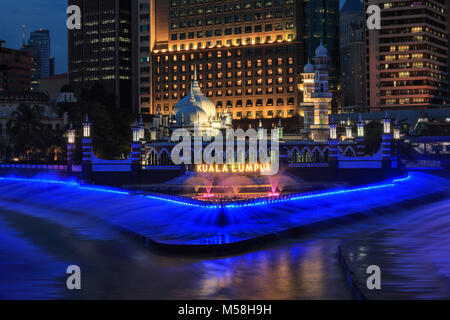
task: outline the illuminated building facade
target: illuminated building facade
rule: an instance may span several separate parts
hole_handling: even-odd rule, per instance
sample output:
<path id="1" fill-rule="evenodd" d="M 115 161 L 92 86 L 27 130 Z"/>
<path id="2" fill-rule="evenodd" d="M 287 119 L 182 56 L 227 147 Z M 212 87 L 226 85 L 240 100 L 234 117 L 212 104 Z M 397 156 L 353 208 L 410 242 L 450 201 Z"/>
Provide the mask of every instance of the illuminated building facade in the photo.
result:
<path id="1" fill-rule="evenodd" d="M 151 88 L 152 74 L 152 59 L 151 50 L 154 46 L 156 39 L 156 21 L 160 15 L 156 16 L 155 0 L 140 0 L 136 1 L 132 1 L 133 41 L 133 51 L 132 64 L 133 70 L 132 74 L 133 110 L 138 113 L 149 114 L 151 110 L 152 92 Z"/>
<path id="2" fill-rule="evenodd" d="M 131 15 L 131 2 L 127 0 L 69 0 L 67 5 L 77 5 L 81 8 L 82 16 L 82 29 L 69 30 L 69 76 L 70 82 L 77 95 L 84 88 L 88 88 L 97 83 L 103 85 L 107 91 L 116 96 L 116 105 L 130 109 L 131 105 L 131 63 L 132 51 L 131 38 L 132 34 Z"/>
<path id="3" fill-rule="evenodd" d="M 329 116 L 331 113 L 332 94 L 329 89 L 329 61 L 328 52 L 322 41 L 315 51 L 314 62 L 314 66 L 308 61 L 303 70 L 301 83 L 298 88 L 303 92 L 303 102 L 301 105 L 301 110 L 304 120 L 304 128 L 302 132 L 307 138 L 316 141 L 323 141 L 329 139 Z"/>
<path id="4" fill-rule="evenodd" d="M 143 54 L 140 58 L 139 110 L 143 113 L 155 113 L 172 114 L 176 103 L 188 93 L 188 87 L 196 64 L 198 71 L 198 82 L 204 93 L 216 105 L 218 115 L 228 111 L 232 113 L 234 119 L 245 119 L 291 117 L 299 113 L 299 93 L 296 89 L 298 81 L 297 77 L 304 64 L 303 49 L 303 1 L 285 0 L 237 1 L 191 1 L 183 0 L 161 1 L 156 0 L 150 3 L 150 9 L 154 5 L 157 15 L 149 26 L 151 55 Z M 149 80 L 150 86 L 144 85 L 143 78 Z M 153 73 L 151 77 L 143 77 L 149 71 Z"/>
<path id="5" fill-rule="evenodd" d="M 382 111 L 418 108 L 427 108 L 438 107 L 449 102 L 448 81 L 448 30 L 446 25 L 447 17 L 446 1 L 442 0 L 404 1 L 390 1 L 366 0 L 364 5 L 379 5 L 381 9 L 381 30 L 367 30 L 366 36 L 367 92 L 367 104 L 372 111 Z"/>

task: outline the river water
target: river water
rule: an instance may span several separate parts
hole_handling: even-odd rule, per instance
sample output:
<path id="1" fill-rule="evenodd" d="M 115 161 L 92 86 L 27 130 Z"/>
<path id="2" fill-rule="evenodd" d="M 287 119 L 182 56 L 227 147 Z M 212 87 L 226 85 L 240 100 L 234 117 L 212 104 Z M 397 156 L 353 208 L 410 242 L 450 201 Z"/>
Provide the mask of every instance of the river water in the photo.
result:
<path id="1" fill-rule="evenodd" d="M 15 205 L 0 200 L 0 299 L 235 299 L 354 299 L 337 256 L 337 247 L 345 241 L 381 230 L 395 221 L 407 219 L 411 211 L 399 206 L 393 207 L 390 215 L 373 213 L 364 220 L 350 219 L 330 224 L 324 229 L 293 239 L 282 240 L 267 245 L 259 250 L 221 258 L 164 256 L 154 253 L 143 247 L 141 243 L 109 227 L 103 221 L 65 212 L 58 220 L 47 208 L 36 208 L 31 214 L 27 206 Z M 82 290 L 74 292 L 66 289 L 66 268 L 70 265 L 79 265 L 82 271 Z M 440 209 L 442 205 L 435 203 L 415 209 L 416 214 Z"/>

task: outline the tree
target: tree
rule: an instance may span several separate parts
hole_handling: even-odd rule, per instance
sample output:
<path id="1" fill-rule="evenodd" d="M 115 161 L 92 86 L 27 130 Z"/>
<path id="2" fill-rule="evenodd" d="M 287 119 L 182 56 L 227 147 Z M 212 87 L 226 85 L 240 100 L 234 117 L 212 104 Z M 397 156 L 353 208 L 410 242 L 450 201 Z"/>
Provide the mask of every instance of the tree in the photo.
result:
<path id="1" fill-rule="evenodd" d="M 55 130 L 50 126 L 43 126 L 41 133 L 41 139 L 42 143 L 41 147 L 43 152 L 44 158 L 50 161 L 61 161 L 63 157 L 65 143 L 66 143 L 63 130 L 59 129 Z"/>
<path id="2" fill-rule="evenodd" d="M 12 114 L 12 120 L 8 121 L 7 127 L 10 139 L 9 143 L 14 146 L 14 152 L 16 156 L 23 157 L 27 160 L 34 160 L 35 154 L 39 152 L 40 138 L 40 131 L 42 127 L 41 121 L 42 115 L 40 108 L 37 106 L 32 106 L 24 104 L 20 104 Z"/>
<path id="3" fill-rule="evenodd" d="M 94 151 L 97 156 L 103 159 L 118 159 L 127 157 L 130 153 L 132 113 L 126 108 L 116 107 L 115 96 L 108 93 L 102 85 L 97 83 L 93 85 L 90 89 L 86 89 L 82 92 L 78 103 L 65 103 L 60 105 L 60 114 L 67 113 L 69 120 L 77 130 L 77 137 L 81 137 L 82 131 L 82 124 L 85 119 L 87 113 L 92 124 L 92 134 Z M 76 157 L 81 159 L 81 153 L 77 153 Z"/>
<path id="4" fill-rule="evenodd" d="M 365 129 L 366 149 L 369 154 L 374 154 L 379 151 L 381 144 L 383 126 L 380 122 L 376 121 L 373 121 L 366 125 Z"/>

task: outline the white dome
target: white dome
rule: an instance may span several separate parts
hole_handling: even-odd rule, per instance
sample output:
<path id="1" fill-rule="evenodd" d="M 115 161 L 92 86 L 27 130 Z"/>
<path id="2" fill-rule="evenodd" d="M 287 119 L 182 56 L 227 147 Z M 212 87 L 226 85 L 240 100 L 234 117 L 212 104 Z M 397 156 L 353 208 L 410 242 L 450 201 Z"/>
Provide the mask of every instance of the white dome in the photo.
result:
<path id="1" fill-rule="evenodd" d="M 328 52 L 324 45 L 323 44 L 322 39 L 320 43 L 320 44 L 317 48 L 315 52 L 317 58 L 318 57 L 328 57 Z"/>
<path id="2" fill-rule="evenodd" d="M 304 73 L 314 73 L 314 67 L 310 62 L 309 58 L 308 61 L 306 65 L 304 67 Z"/>
<path id="3" fill-rule="evenodd" d="M 191 87 L 188 95 L 187 95 L 175 105 L 175 111 L 177 123 L 181 124 L 181 116 L 183 113 L 185 120 L 185 125 L 186 125 L 192 121 L 195 122 L 205 122 L 214 120 L 216 117 L 216 108 L 214 104 L 211 100 L 204 96 L 198 83 L 197 78 L 197 74 L 195 70 L 194 79 L 191 83 Z"/>
<path id="4" fill-rule="evenodd" d="M 175 108 L 176 112 L 175 118 L 178 126 L 192 126 L 196 123 L 203 123 L 207 122 L 210 118 L 206 112 L 201 106 L 201 104 L 197 101 L 192 86 L 190 92 L 185 98 L 178 102 Z"/>
<path id="5" fill-rule="evenodd" d="M 204 123 L 208 121 L 208 118 L 206 114 L 203 109 L 194 104 L 190 105 L 187 105 L 180 110 L 176 115 L 176 122 L 179 127 L 184 126 L 188 127 L 193 126 L 197 123 Z"/>

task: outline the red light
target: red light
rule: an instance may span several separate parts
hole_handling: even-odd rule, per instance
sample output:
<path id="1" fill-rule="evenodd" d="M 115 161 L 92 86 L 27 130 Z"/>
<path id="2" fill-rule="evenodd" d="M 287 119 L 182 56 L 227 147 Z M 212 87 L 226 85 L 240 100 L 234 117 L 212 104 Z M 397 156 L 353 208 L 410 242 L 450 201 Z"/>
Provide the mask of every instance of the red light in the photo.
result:
<path id="1" fill-rule="evenodd" d="M 275 192 L 272 192 L 268 193 L 268 196 L 271 197 L 279 197 L 280 195 L 280 193 Z"/>
<path id="2" fill-rule="evenodd" d="M 215 196 L 215 194 L 207 193 L 206 193 L 201 196 L 204 198 L 214 198 Z"/>

